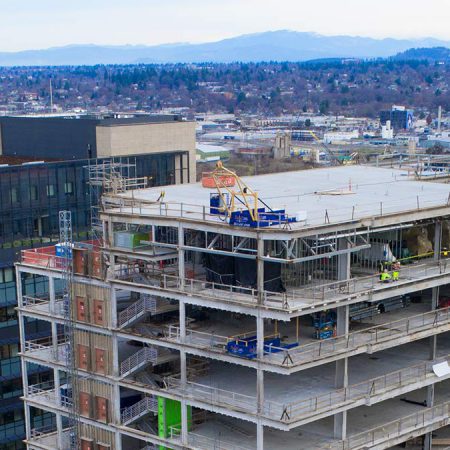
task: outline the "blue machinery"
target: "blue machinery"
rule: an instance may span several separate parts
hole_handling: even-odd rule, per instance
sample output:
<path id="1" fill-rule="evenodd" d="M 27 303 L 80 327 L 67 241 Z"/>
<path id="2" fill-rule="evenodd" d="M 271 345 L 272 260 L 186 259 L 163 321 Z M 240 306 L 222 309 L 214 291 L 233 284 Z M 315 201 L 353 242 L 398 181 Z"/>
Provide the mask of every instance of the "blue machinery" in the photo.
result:
<path id="1" fill-rule="evenodd" d="M 238 356 L 250 359 L 257 357 L 257 337 L 253 335 L 248 337 L 235 337 L 228 342 L 226 348 L 228 353 Z M 269 336 L 264 338 L 264 352 L 265 354 L 281 352 L 284 349 L 289 349 L 298 346 L 298 342 L 290 344 L 282 344 L 279 334 Z"/>
<path id="2" fill-rule="evenodd" d="M 335 336 L 336 324 L 336 315 L 335 311 L 323 311 L 313 315 L 312 319 L 313 321 L 313 325 L 315 329 L 313 337 L 316 339 L 328 339 Z"/>
<path id="3" fill-rule="evenodd" d="M 258 194 L 254 191 L 234 172 L 224 167 L 220 161 L 216 164 L 216 168 L 211 174 L 217 193 L 210 195 L 210 214 L 220 216 L 231 225 L 243 227 L 266 227 L 274 225 L 291 223 L 296 221 L 296 218 L 289 218 L 283 209 L 277 210 L 273 210 L 262 200 L 258 198 Z M 222 181 L 228 177 L 233 179 L 238 188 L 235 192 L 228 184 Z M 242 208 L 238 208 L 238 203 L 242 204 Z"/>

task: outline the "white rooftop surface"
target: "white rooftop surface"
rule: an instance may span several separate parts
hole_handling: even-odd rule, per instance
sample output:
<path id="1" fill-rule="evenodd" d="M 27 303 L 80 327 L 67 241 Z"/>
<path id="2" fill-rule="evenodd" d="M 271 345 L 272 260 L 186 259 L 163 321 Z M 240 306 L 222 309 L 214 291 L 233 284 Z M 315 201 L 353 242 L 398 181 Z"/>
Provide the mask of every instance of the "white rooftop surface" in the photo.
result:
<path id="1" fill-rule="evenodd" d="M 421 208 L 443 206 L 448 203 L 450 188 L 447 184 L 431 183 L 412 180 L 401 170 L 360 166 L 344 166 L 269 174 L 241 178 L 273 209 L 285 209 L 289 217 L 295 217 L 298 212 L 307 212 L 307 221 L 290 225 L 295 229 L 325 224 L 327 215 L 330 223 L 334 223 L 414 210 Z M 135 200 L 156 201 L 163 189 L 165 193 L 164 201 L 168 207 L 163 214 L 159 205 L 145 207 L 142 211 L 143 215 L 153 215 L 182 216 L 188 218 L 202 220 L 201 212 L 203 207 L 209 213 L 210 194 L 216 190 L 202 187 L 201 183 L 167 186 L 131 191 L 121 195 L 127 197 L 133 196 Z M 208 215 L 206 219 L 224 223 L 217 217 Z M 179 203 L 184 203 L 181 212 Z"/>
<path id="2" fill-rule="evenodd" d="M 228 152 L 230 151 L 230 149 L 226 147 L 217 145 L 213 145 L 204 143 L 197 143 L 196 146 L 197 150 L 198 150 L 204 153 Z"/>

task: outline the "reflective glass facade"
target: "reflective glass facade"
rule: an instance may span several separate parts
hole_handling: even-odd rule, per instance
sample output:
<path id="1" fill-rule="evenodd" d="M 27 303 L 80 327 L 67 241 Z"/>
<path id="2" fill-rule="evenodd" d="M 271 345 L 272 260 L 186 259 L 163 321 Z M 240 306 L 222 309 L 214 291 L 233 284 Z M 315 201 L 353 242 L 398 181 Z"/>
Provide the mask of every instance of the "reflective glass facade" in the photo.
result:
<path id="1" fill-rule="evenodd" d="M 19 333 L 16 312 L 14 308 L 17 304 L 14 263 L 19 258 L 20 250 L 48 245 L 59 240 L 58 211 L 69 209 L 72 213 L 73 240 L 84 240 L 89 238 L 91 214 L 91 200 L 87 168 L 89 160 L 75 160 L 44 163 L 35 163 L 12 166 L 0 167 L 0 450 L 25 448 L 21 441 L 25 436 L 22 402 L 19 398 L 22 394 L 21 369 L 18 355 Z M 183 183 L 190 168 L 182 162 L 188 160 L 186 151 L 156 154 L 140 155 L 125 161 L 137 163 L 135 176 L 139 177 L 148 176 L 150 186 L 173 184 L 176 180 Z M 23 293 L 31 296 L 49 291 L 44 281 L 41 277 L 30 277 L 23 280 Z M 37 338 L 51 334 L 49 329 L 44 329 L 36 321 L 27 323 L 28 334 Z M 35 417 L 36 424 L 46 424 L 49 418 L 44 415 Z M 45 373 L 36 373 L 36 376 L 45 377 Z M 90 163 L 102 162 L 98 160 Z"/>

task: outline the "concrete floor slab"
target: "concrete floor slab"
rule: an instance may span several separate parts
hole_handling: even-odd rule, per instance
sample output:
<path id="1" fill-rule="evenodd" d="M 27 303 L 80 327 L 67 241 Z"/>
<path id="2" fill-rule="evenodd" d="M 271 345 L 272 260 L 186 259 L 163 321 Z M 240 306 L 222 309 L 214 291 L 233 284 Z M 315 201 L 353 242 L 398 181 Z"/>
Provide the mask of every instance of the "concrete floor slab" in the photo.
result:
<path id="1" fill-rule="evenodd" d="M 326 210 L 331 223 L 374 216 L 380 213 L 380 200 L 383 204 L 383 213 L 398 213 L 417 209 L 417 198 L 423 207 L 446 205 L 448 198 L 448 188 L 442 184 L 411 181 L 399 170 L 359 166 L 347 166 L 262 175 L 242 178 L 255 190 L 262 199 L 275 209 L 284 208 L 290 216 L 295 216 L 300 211 L 305 211 L 307 215 L 307 225 L 319 225 L 324 223 Z M 184 185 L 172 185 L 164 188 L 167 208 L 157 203 L 154 207 L 136 208 L 139 214 L 178 216 L 188 217 L 201 220 L 203 207 L 209 212 L 210 192 L 216 191 L 203 188 L 200 183 Z M 159 187 L 125 192 L 124 197 L 132 197 L 135 201 L 140 199 L 155 202 L 162 192 Z M 292 225 L 292 228 L 305 228 L 305 222 L 300 222 Z M 220 218 L 208 215 L 208 220 L 220 223 Z M 176 204 L 183 202 L 185 206 L 182 211 Z M 332 191 L 337 195 L 326 195 Z"/>

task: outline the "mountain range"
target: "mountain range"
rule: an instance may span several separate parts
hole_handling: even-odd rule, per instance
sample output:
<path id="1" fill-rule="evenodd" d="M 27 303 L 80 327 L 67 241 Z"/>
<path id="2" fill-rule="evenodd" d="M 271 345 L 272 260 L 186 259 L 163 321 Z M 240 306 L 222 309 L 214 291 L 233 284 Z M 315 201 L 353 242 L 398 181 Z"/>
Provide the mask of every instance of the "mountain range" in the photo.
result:
<path id="1" fill-rule="evenodd" d="M 432 38 L 414 39 L 397 39 L 389 38 L 381 39 L 353 36 L 326 36 L 314 33 L 280 30 L 238 36 L 218 41 L 198 44 L 180 43 L 150 46 L 138 45 L 113 46 L 91 45 L 72 45 L 45 49 L 14 52 L 0 52 L 0 66 L 38 66 L 71 65 L 122 64 L 157 63 L 197 63 L 204 62 L 225 63 L 238 61 L 245 62 L 274 61 L 303 61 L 330 58 L 383 58 L 393 56 L 412 48 L 450 47 L 450 41 L 444 41 Z"/>

